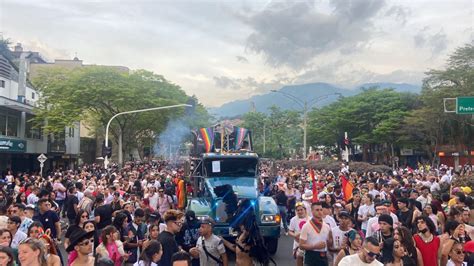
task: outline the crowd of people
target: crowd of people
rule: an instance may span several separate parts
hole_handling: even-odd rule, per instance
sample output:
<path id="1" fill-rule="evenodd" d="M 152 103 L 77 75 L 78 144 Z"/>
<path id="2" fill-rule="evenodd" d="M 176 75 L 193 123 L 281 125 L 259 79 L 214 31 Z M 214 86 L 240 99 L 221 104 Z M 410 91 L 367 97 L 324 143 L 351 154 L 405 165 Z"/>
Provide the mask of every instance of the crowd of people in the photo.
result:
<path id="1" fill-rule="evenodd" d="M 282 229 L 290 236 L 294 238 L 293 253 L 297 265 L 353 265 L 404 265 L 447 266 L 474 265 L 474 223 L 472 187 L 466 186 L 454 187 L 451 182 L 465 176 L 471 176 L 472 170 L 470 166 L 463 167 L 460 172 L 443 165 L 437 168 L 422 165 L 416 169 L 397 169 L 389 173 L 351 171 L 347 165 L 342 164 L 340 170 L 335 172 L 323 170 L 314 171 L 304 167 L 294 167 L 290 169 L 277 169 L 276 181 L 272 181 L 269 168 L 263 170 L 264 183 L 261 190 L 264 195 L 275 197 L 282 219 Z"/>
<path id="2" fill-rule="evenodd" d="M 75 170 L 56 169 L 44 176 L 7 172 L 0 180 L 0 265 L 71 265 L 75 266 L 104 265 L 164 266 L 173 265 L 229 265 L 228 251 L 236 253 L 236 265 L 252 265 L 256 263 L 249 238 L 252 233 L 243 224 L 236 240 L 225 239 L 212 233 L 215 222 L 211 219 L 198 220 L 194 212 L 186 209 L 186 197 L 192 190 L 182 166 L 171 165 L 164 161 L 126 163 L 121 169 L 115 165 L 106 170 L 98 165 L 87 165 Z M 390 173 L 375 172 L 359 173 L 342 164 L 340 171 L 315 170 L 299 166 L 288 169 L 261 164 L 259 193 L 275 198 L 281 218 L 282 236 L 295 239 L 291 250 L 278 250 L 294 257 L 295 265 L 419 265 L 432 266 L 473 265 L 474 243 L 472 188 L 468 186 L 455 187 L 450 184 L 459 177 L 470 175 L 471 168 L 465 166 L 460 173 L 442 165 L 438 168 L 398 169 Z"/>

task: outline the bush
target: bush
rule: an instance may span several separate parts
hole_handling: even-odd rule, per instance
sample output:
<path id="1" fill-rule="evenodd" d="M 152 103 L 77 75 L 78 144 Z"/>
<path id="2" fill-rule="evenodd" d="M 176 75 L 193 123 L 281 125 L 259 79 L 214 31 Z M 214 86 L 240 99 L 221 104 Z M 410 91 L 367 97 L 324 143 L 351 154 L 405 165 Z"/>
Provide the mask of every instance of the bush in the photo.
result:
<path id="1" fill-rule="evenodd" d="M 294 168 L 292 167 L 301 168 L 299 167 L 312 168 L 318 170 L 323 170 L 321 169 L 329 170 L 335 172 L 339 171 L 341 168 L 341 162 L 337 161 L 333 161 L 325 160 L 317 162 L 313 161 L 309 162 L 305 160 L 294 160 L 290 161 L 284 160 L 286 161 L 276 161 L 279 165 L 285 168 Z M 363 162 L 349 162 L 349 168 L 351 172 L 363 173 L 366 172 L 378 172 L 391 173 L 391 168 L 385 165 L 374 165 L 369 163 Z"/>

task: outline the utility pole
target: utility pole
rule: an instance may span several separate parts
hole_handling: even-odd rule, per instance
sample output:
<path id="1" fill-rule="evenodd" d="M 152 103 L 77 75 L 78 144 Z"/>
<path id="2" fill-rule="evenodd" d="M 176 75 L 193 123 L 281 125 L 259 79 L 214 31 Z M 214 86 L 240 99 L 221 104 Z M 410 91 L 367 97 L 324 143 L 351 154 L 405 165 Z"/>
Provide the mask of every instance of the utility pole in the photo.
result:
<path id="1" fill-rule="evenodd" d="M 263 126 L 263 153 L 265 156 L 266 150 L 266 123 L 264 123 Z"/>
<path id="2" fill-rule="evenodd" d="M 308 101 L 300 99 L 295 96 L 291 94 L 280 91 L 275 90 L 271 90 L 271 92 L 279 93 L 292 100 L 298 104 L 302 109 L 303 113 L 303 157 L 305 161 L 307 158 L 307 133 L 308 115 L 309 109 L 312 105 L 321 100 L 333 95 L 338 95 L 342 98 L 342 93 L 332 93 L 320 96 Z"/>

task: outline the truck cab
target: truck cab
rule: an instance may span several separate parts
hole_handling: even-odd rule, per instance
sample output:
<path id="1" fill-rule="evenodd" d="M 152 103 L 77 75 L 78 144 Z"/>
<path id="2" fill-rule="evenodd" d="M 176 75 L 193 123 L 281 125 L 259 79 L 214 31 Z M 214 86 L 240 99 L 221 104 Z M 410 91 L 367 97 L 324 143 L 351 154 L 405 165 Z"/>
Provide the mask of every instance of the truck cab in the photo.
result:
<path id="1" fill-rule="evenodd" d="M 193 195 L 192 199 L 188 201 L 188 209 L 192 210 L 196 213 L 196 217 L 201 220 L 209 217 L 213 219 L 216 223 L 214 227 L 214 233 L 229 239 L 237 236 L 233 230 L 232 218 L 228 211 L 227 203 L 223 201 L 223 196 L 217 194 L 214 188 L 226 185 L 230 185 L 238 200 L 248 199 L 254 207 L 257 223 L 262 236 L 264 237 L 268 250 L 272 255 L 277 251 L 278 245 L 278 239 L 280 235 L 280 220 L 279 211 L 274 199 L 270 197 L 260 196 L 258 185 L 260 181 L 259 172 L 259 158 L 257 154 L 251 151 L 245 150 L 240 151 L 212 152 L 206 152 L 192 159 L 191 163 L 192 172 L 191 179 L 193 183 Z"/>

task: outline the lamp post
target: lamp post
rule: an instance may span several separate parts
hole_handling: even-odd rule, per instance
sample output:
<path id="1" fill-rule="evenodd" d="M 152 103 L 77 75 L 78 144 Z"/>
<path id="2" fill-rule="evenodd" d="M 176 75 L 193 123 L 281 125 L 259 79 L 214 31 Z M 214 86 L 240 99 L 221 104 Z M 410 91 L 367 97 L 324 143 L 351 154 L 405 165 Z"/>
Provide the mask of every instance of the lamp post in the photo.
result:
<path id="1" fill-rule="evenodd" d="M 192 105 L 186 104 L 180 104 L 176 105 L 166 106 L 150 108 L 135 110 L 122 112 L 118 113 L 111 117 L 107 124 L 106 128 L 105 141 L 105 147 L 108 147 L 109 129 L 111 123 L 113 119 L 121 115 L 127 114 L 144 112 L 151 111 L 181 107 L 192 107 Z M 119 164 L 121 164 L 123 159 L 122 158 L 122 132 L 120 129 L 119 138 L 119 145 L 118 149 L 119 159 Z M 109 156 L 105 156 L 104 161 L 104 166 L 107 170 L 108 162 L 109 164 L 108 157 Z"/>
<path id="2" fill-rule="evenodd" d="M 297 97 L 291 94 L 280 91 L 275 90 L 271 90 L 271 92 L 279 93 L 295 102 L 302 108 L 303 114 L 303 147 L 304 151 L 303 152 L 303 157 L 305 161 L 307 157 L 307 128 L 308 112 L 310 107 L 317 102 L 330 96 L 334 95 L 338 95 L 342 98 L 342 93 L 332 93 L 320 96 L 313 99 L 309 101 L 300 99 Z"/>

